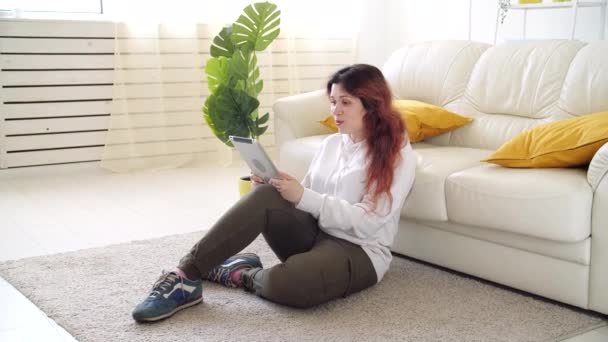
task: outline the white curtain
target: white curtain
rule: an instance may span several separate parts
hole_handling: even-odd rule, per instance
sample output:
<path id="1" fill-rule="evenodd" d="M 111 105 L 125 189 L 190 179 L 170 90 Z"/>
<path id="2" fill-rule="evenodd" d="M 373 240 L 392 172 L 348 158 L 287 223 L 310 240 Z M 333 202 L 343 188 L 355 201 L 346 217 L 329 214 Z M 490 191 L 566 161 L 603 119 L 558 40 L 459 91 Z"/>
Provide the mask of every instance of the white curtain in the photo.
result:
<path id="1" fill-rule="evenodd" d="M 234 22 L 250 2 L 245 1 L 216 2 L 172 1 L 172 7 L 159 8 L 143 1 L 105 2 L 107 11 L 115 15 L 115 62 L 112 112 L 102 162 L 103 167 L 118 172 L 169 168 L 197 164 L 217 165 L 218 161 L 230 158 L 232 152 L 215 137 L 204 121 L 201 109 L 208 93 L 204 69 L 212 39 L 224 25 Z M 281 97 L 322 88 L 328 76 L 338 68 L 355 62 L 358 32 L 364 8 L 364 1 L 299 1 L 274 1 L 281 11 L 281 34 L 266 51 L 258 52 L 258 63 L 265 88 L 260 95 L 260 115 L 271 112 L 270 128 L 260 139 L 272 156 L 275 152 L 271 105 Z"/>

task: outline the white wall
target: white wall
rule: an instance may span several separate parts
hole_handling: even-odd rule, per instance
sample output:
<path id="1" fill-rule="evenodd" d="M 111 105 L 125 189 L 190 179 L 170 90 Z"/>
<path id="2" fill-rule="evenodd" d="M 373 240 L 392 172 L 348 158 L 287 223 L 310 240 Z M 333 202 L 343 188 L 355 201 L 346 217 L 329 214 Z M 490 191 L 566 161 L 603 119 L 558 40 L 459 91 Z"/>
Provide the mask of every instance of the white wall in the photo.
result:
<path id="1" fill-rule="evenodd" d="M 406 44 L 419 41 L 451 39 L 468 40 L 469 14 L 469 0 L 369 0 L 362 26 L 358 54 L 360 62 L 381 66 L 393 51 Z M 527 21 L 527 39 L 569 39 L 571 30 L 572 18 L 572 9 L 554 9 L 550 10 L 528 10 Z M 472 21 L 471 40 L 493 43 L 498 0 L 472 0 Z M 584 41 L 599 39 L 600 21 L 600 7 L 579 8 L 575 38 Z M 504 24 L 499 28 L 498 43 L 502 41 L 522 39 L 523 10 L 511 10 L 507 14 Z M 608 23 L 606 23 L 604 36 L 608 39 Z"/>

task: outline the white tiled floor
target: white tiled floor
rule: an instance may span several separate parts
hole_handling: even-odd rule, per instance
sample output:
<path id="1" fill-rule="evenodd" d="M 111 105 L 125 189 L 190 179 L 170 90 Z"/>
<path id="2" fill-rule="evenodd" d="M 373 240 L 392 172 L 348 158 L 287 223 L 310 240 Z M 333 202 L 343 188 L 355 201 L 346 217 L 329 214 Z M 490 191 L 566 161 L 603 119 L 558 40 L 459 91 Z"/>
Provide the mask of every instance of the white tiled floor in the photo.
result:
<path id="1" fill-rule="evenodd" d="M 115 174 L 102 170 L 97 163 L 79 164 L 6 170 L 0 170 L 0 221 L 2 236 L 0 240 L 0 261 L 43 255 L 194 231 L 208 227 L 238 199 L 237 182 L 238 177 L 249 173 L 245 166 L 205 168 L 188 168 L 145 173 Z M 0 277 L 0 341 L 75 341 L 72 337 Z M 608 341 L 608 326 L 568 339 L 567 341 L 585 342 Z"/>

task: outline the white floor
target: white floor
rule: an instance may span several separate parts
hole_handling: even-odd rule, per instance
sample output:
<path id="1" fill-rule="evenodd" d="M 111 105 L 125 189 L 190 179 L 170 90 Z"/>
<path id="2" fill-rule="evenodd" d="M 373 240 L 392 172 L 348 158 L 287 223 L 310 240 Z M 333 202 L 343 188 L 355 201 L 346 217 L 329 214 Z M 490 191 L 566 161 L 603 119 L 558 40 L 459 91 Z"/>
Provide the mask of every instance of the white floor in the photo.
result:
<path id="1" fill-rule="evenodd" d="M 2 235 L 0 242 L 0 261 L 50 254 L 195 231 L 208 227 L 233 203 L 238 199 L 237 178 L 249 172 L 244 166 L 205 168 L 188 168 L 145 173 L 115 174 L 102 170 L 97 163 L 79 164 L 5 170 L 0 170 L 0 223 Z M 75 341 L 72 337 L 0 277 L 0 341 Z M 608 341 L 608 326 L 566 340 L 579 342 Z"/>

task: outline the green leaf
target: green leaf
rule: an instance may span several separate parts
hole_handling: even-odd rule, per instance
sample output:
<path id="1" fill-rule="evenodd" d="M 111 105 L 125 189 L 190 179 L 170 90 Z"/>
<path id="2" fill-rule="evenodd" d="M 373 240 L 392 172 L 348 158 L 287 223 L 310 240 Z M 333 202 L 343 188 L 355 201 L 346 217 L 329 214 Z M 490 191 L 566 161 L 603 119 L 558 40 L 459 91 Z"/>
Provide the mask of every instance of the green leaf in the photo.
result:
<path id="1" fill-rule="evenodd" d="M 233 25 L 222 29 L 214 39 L 210 50 L 212 58 L 208 60 L 205 70 L 211 95 L 207 97 L 202 109 L 204 118 L 212 131 L 218 138 L 228 146 L 233 146 L 228 137 L 232 135 L 257 138 L 267 130 L 269 117 L 268 113 L 260 117 L 258 113 L 259 102 L 257 98 L 263 89 L 264 82 L 261 80 L 256 51 L 263 51 L 280 34 L 280 12 L 275 5 L 267 2 L 247 6 L 243 13 Z"/>
<path id="2" fill-rule="evenodd" d="M 280 33 L 280 11 L 275 4 L 267 2 L 260 2 L 247 6 L 244 10 L 244 14 L 241 15 L 234 24 L 231 37 L 233 43 L 240 48 L 246 47 L 252 50 L 258 51 L 262 51 L 267 48 L 270 44 Z"/>
<path id="3" fill-rule="evenodd" d="M 257 117 L 257 109 L 255 114 L 256 114 L 254 126 L 252 130 L 252 135 L 256 138 L 260 136 L 267 130 L 268 126 L 269 125 L 263 126 L 261 125 L 266 124 L 269 118 L 269 113 L 264 114 L 262 117 Z"/>
<path id="4" fill-rule="evenodd" d="M 256 83 L 255 83 L 253 87 L 255 95 L 256 96 L 262 91 L 263 87 L 263 80 L 260 80 Z"/>
<path id="5" fill-rule="evenodd" d="M 257 63 L 257 57 L 255 53 L 247 48 L 237 49 L 230 60 L 229 71 L 230 76 L 236 80 L 237 86 L 232 86 L 238 89 L 245 90 L 251 97 L 257 97 L 263 88 L 263 83 L 259 80 L 258 80 L 260 73 Z M 242 80 L 246 82 L 243 84 L 239 83 Z"/>
<path id="6" fill-rule="evenodd" d="M 244 80 L 246 81 L 249 75 L 249 61 L 251 58 L 252 53 L 246 49 L 237 49 L 232 56 L 230 62 L 229 71 L 230 75 L 238 80 Z"/>
<path id="7" fill-rule="evenodd" d="M 248 93 L 252 96 L 257 98 L 257 97 L 263 88 L 263 84 L 262 80 L 259 80 L 260 74 L 259 68 L 257 65 L 257 58 L 256 53 L 252 51 L 251 56 L 248 62 L 248 72 L 249 72 L 247 80 Z"/>
<path id="8" fill-rule="evenodd" d="M 269 113 L 267 113 L 261 117 L 257 120 L 257 124 L 260 125 L 264 124 L 268 121 L 269 117 Z"/>
<path id="9" fill-rule="evenodd" d="M 227 57 L 219 56 L 221 57 L 212 58 L 208 60 L 205 67 L 205 71 L 207 75 L 208 85 L 208 89 L 212 94 L 220 84 L 228 83 L 229 77 L 229 67 L 230 61 Z"/>
<path id="10" fill-rule="evenodd" d="M 262 135 L 267 130 L 268 126 L 265 126 L 261 127 L 256 127 L 255 130 L 255 136 L 258 137 Z"/>
<path id="11" fill-rule="evenodd" d="M 251 136 L 252 121 L 249 115 L 259 107 L 259 101 L 245 92 L 241 90 L 231 88 L 224 85 L 219 85 L 215 93 L 209 96 L 205 104 L 207 109 L 205 116 L 206 123 L 213 122 L 213 125 L 209 125 L 213 133 L 223 142 L 229 146 L 233 146 L 228 137 L 232 135 L 247 137 Z"/>
<path id="12" fill-rule="evenodd" d="M 232 32 L 232 26 L 227 26 L 222 29 L 219 34 L 214 37 L 213 42 L 210 48 L 210 53 L 212 57 L 218 57 L 222 56 L 227 57 L 232 57 L 234 50 L 234 45 L 231 38 Z"/>

